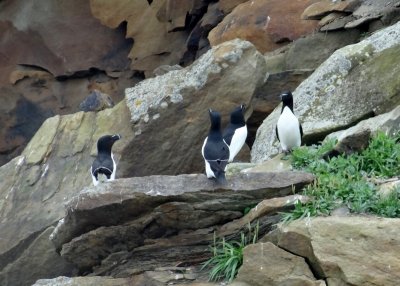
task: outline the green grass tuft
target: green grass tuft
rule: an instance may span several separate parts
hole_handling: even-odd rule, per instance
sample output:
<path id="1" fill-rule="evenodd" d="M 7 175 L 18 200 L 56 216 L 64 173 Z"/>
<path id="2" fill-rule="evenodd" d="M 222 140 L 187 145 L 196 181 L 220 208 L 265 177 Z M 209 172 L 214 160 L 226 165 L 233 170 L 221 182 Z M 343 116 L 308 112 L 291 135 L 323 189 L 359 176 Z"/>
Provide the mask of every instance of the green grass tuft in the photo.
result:
<path id="1" fill-rule="evenodd" d="M 249 223 L 247 235 L 241 231 L 241 236 L 240 241 L 230 240 L 232 241 L 227 241 L 223 237 L 221 241 L 217 241 L 214 233 L 214 244 L 211 250 L 214 256 L 203 264 L 202 269 L 211 267 L 209 278 L 210 281 L 215 281 L 226 280 L 230 282 L 235 278 L 239 269 L 243 262 L 243 249 L 248 245 L 252 243 L 253 245 L 258 239 L 259 225 L 258 222 L 256 226 L 253 230 Z"/>
<path id="2" fill-rule="evenodd" d="M 370 142 L 369 147 L 359 154 L 335 157 L 327 161 L 321 159 L 323 154 L 332 149 L 335 143 L 334 141 L 329 141 L 320 146 L 302 147 L 292 150 L 291 161 L 294 168 L 310 172 L 316 175 L 316 181 L 303 190 L 304 195 L 314 198 L 309 202 L 304 204 L 297 202 L 293 211 L 283 214 L 283 221 L 287 222 L 296 219 L 313 216 L 328 215 L 337 207 L 346 206 L 354 213 L 369 213 L 387 217 L 400 217 L 399 191 L 395 192 L 383 200 L 377 193 L 377 187 L 371 182 L 370 178 L 387 178 L 400 175 L 400 143 L 399 145 L 400 133 L 392 138 L 382 133 L 378 133 Z"/>

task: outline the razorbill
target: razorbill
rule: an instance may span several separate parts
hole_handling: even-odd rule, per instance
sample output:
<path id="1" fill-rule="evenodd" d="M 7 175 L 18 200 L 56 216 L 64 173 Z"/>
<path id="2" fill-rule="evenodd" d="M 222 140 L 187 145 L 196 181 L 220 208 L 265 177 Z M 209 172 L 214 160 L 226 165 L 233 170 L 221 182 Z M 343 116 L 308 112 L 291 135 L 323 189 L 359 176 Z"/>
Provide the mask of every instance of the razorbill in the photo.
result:
<path id="1" fill-rule="evenodd" d="M 205 163 L 206 174 L 209 179 L 215 178 L 218 183 L 222 184 L 226 183 L 225 173 L 225 169 L 227 165 L 229 158 L 229 147 L 223 138 L 221 130 L 221 117 L 219 113 L 210 109 L 209 113 L 211 125 L 208 135 L 205 139 L 202 148 L 202 153 Z"/>
<path id="2" fill-rule="evenodd" d="M 97 156 L 93 162 L 90 170 L 94 186 L 97 186 L 99 182 L 99 175 L 103 174 L 108 182 L 115 179 L 116 168 L 116 164 L 111 150 L 114 143 L 122 137 L 118 134 L 114 135 L 106 135 L 99 138 L 97 142 L 97 149 L 98 153 Z"/>
<path id="3" fill-rule="evenodd" d="M 247 128 L 244 117 L 245 106 L 242 104 L 233 110 L 230 115 L 230 122 L 223 132 L 223 137 L 225 141 L 229 146 L 230 152 L 229 162 L 232 162 L 235 156 L 236 156 L 243 146 L 247 137 L 247 132 L 248 134 Z"/>
<path id="4" fill-rule="evenodd" d="M 276 135 L 281 145 L 282 150 L 286 153 L 291 151 L 294 147 L 298 147 L 301 145 L 301 141 L 303 134 L 302 126 L 297 118 L 294 114 L 293 109 L 293 97 L 291 91 L 286 91 L 288 92 L 283 92 L 280 96 L 282 103 L 283 103 L 281 113 L 276 126 Z"/>

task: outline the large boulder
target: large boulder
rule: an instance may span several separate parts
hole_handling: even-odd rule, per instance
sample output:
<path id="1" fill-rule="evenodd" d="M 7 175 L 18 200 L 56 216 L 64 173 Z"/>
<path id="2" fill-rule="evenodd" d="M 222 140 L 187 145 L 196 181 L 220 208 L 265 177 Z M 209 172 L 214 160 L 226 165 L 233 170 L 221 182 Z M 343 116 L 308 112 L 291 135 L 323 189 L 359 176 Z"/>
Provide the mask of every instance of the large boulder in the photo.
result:
<path id="1" fill-rule="evenodd" d="M 252 244 L 246 247 L 243 252 L 243 264 L 239 270 L 237 277 L 234 281 L 242 281 L 254 286 L 262 286 L 266 285 L 273 286 L 326 286 L 325 282 L 322 280 L 317 281 L 304 258 L 288 252 L 280 248 L 269 242 L 263 243 Z"/>
<path id="2" fill-rule="evenodd" d="M 302 20 L 300 16 L 304 9 L 313 2 L 310 0 L 305 0 L 284 2 L 279 0 L 255 0 L 246 2 L 237 6 L 230 14 L 225 17 L 221 23 L 210 32 L 208 38 L 212 46 L 214 46 L 226 41 L 238 38 L 252 42 L 260 52 L 264 53 L 275 49 L 300 37 L 313 32 L 317 25 L 317 21 L 310 21 Z"/>
<path id="3" fill-rule="evenodd" d="M 270 229 L 272 224 L 277 222 L 276 212 L 287 209 L 298 200 L 305 201 L 302 196 L 289 196 L 314 180 L 313 175 L 301 172 L 278 172 L 274 173 L 241 174 L 230 177 L 227 185 L 221 186 L 199 174 L 172 176 L 155 176 L 121 179 L 93 188 L 86 188 L 66 204 L 66 215 L 60 222 L 50 237 L 61 256 L 78 266 L 80 272 L 90 272 L 96 275 L 110 275 L 118 277 L 125 277 L 158 267 L 174 266 L 180 263 L 192 264 L 203 260 L 210 255 L 204 245 L 212 243 L 214 235 L 227 237 L 240 236 L 240 230 L 256 220 L 260 219 L 260 235 Z M 242 218 L 245 208 L 259 203 L 258 207 Z"/>
<path id="4" fill-rule="evenodd" d="M 374 34 L 368 38 L 357 44 L 347 46 L 338 50 L 318 68 L 315 72 L 299 85 L 294 92 L 294 112 L 299 118 L 305 132 L 304 143 L 316 142 L 323 139 L 329 133 L 355 124 L 359 121 L 375 114 L 379 114 L 389 111 L 400 103 L 400 82 L 392 75 L 400 70 L 399 59 L 400 54 L 400 22 Z M 280 113 L 280 107 L 277 107 L 264 121 L 258 130 L 256 139 L 252 149 L 252 162 L 261 162 L 278 152 L 278 143 L 275 136 L 274 128 Z"/>
<path id="5" fill-rule="evenodd" d="M 266 72 L 264 58 L 251 43 L 237 39 L 222 44 L 211 49 L 192 65 L 184 69 L 172 71 L 162 76 L 145 80 L 133 87 L 126 89 L 127 104 L 131 112 L 131 116 L 133 131 L 137 136 L 131 141 L 130 146 L 122 155 L 124 159 L 122 163 L 126 171 L 121 175 L 140 176 L 154 174 L 172 174 L 202 172 L 204 168 L 204 164 L 201 154 L 201 147 L 209 129 L 209 122 L 208 109 L 211 108 L 220 112 L 222 116 L 222 127 L 229 122 L 229 114 L 236 106 L 245 103 L 251 113 L 251 101 L 256 90 L 263 83 Z"/>
<path id="6" fill-rule="evenodd" d="M 323 217 L 296 221 L 287 225 L 282 225 L 279 229 L 277 245 L 291 253 L 306 258 L 314 274 L 326 280 L 328 285 L 352 285 L 359 286 L 363 285 L 391 286 L 398 285 L 400 269 L 400 259 L 398 255 L 400 251 L 400 220 L 384 218 L 352 216 L 348 217 Z"/>

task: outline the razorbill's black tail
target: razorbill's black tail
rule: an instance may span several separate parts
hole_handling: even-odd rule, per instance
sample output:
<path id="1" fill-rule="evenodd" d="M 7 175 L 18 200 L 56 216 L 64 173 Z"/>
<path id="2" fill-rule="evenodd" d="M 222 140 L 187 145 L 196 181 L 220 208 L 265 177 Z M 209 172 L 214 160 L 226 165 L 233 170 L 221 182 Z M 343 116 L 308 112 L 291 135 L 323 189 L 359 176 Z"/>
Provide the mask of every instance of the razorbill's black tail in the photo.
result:
<path id="1" fill-rule="evenodd" d="M 205 139 L 202 148 L 202 153 L 205 163 L 206 174 L 209 179 L 214 178 L 217 182 L 222 184 L 226 183 L 225 174 L 225 169 L 227 165 L 229 158 L 229 147 L 222 137 L 221 128 L 221 117 L 219 113 L 210 109 L 209 113 L 211 125 L 208 135 Z"/>
<path id="2" fill-rule="evenodd" d="M 92 164 L 90 172 L 91 172 L 92 179 L 94 186 L 97 186 L 99 182 L 99 176 L 104 175 L 107 181 L 115 180 L 116 167 L 116 163 L 113 156 L 112 151 L 112 145 L 122 137 L 118 134 L 114 135 L 105 135 L 99 138 L 97 142 L 97 149 L 98 153 L 95 159 Z"/>

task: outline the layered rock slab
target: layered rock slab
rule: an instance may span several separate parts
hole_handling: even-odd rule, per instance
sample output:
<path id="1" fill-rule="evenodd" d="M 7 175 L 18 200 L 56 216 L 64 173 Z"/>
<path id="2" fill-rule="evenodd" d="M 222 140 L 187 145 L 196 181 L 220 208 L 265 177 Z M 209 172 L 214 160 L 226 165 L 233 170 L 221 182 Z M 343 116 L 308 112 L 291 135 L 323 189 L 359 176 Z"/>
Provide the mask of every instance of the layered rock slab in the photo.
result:
<path id="1" fill-rule="evenodd" d="M 184 261 L 188 260 L 193 262 L 199 259 L 207 257 L 207 250 L 204 246 L 211 242 L 214 229 L 220 236 L 233 235 L 257 217 L 265 216 L 269 211 L 272 216 L 279 208 L 293 205 L 294 201 L 302 198 L 282 198 L 281 202 L 272 202 L 258 215 L 253 214 L 245 221 L 240 220 L 220 229 L 215 227 L 244 216 L 242 212 L 247 206 L 256 204 L 265 199 L 289 195 L 295 190 L 300 190 L 303 185 L 311 182 L 314 177 L 310 174 L 299 172 L 278 172 L 280 173 L 242 174 L 231 177 L 227 185 L 222 187 L 209 180 L 203 175 L 157 176 L 121 179 L 103 185 L 98 188 L 89 188 L 84 190 L 67 204 L 67 214 L 50 237 L 63 257 L 78 265 L 80 269 L 90 269 L 95 266 L 94 273 L 98 275 L 130 275 L 125 268 L 130 264 L 132 269 L 150 270 L 152 266 L 146 264 L 147 260 L 153 261 L 154 257 L 159 257 L 158 263 L 171 263 L 175 256 Z M 142 257 L 141 264 L 137 265 L 137 261 L 131 257 Z M 272 222 L 265 218 L 265 224 L 271 226 Z M 120 265 L 123 260 L 127 261 L 124 267 Z M 186 257 L 188 251 L 193 254 Z"/>

